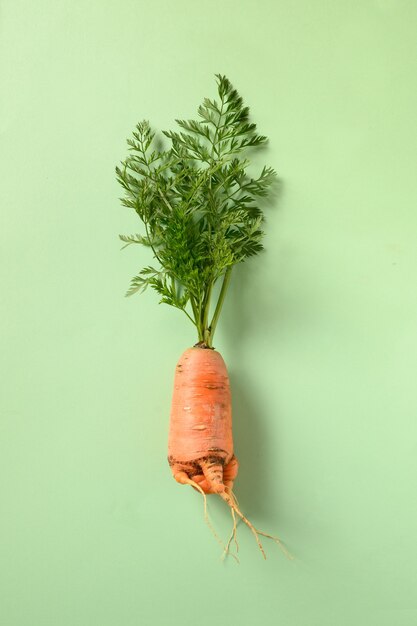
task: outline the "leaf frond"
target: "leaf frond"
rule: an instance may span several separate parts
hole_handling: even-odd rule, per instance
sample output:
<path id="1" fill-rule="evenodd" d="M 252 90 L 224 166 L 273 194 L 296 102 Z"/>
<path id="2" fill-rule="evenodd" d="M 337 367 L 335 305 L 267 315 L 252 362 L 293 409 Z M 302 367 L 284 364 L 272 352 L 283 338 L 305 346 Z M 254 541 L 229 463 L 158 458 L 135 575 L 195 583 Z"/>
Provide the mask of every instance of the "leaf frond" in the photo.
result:
<path id="1" fill-rule="evenodd" d="M 216 74 L 217 94 L 215 98 L 205 97 L 197 110 L 197 119 L 176 119 L 177 130 L 162 130 L 163 137 L 158 137 L 147 119 L 137 123 L 131 137 L 127 139 L 128 156 L 115 167 L 116 178 L 124 190 L 121 204 L 135 211 L 144 226 L 144 234 L 119 235 L 125 247 L 136 244 L 149 248 L 156 265 L 144 267 L 131 281 L 127 296 L 142 292 L 150 287 L 159 294 L 160 301 L 181 310 L 199 327 L 208 296 L 214 283 L 228 274 L 230 268 L 261 252 L 264 234 L 262 226 L 264 220 L 262 201 L 267 196 L 277 175 L 273 167 L 265 166 L 257 176 L 250 174 L 249 151 L 267 143 L 267 137 L 257 133 L 257 128 L 243 99 L 225 75 Z"/>

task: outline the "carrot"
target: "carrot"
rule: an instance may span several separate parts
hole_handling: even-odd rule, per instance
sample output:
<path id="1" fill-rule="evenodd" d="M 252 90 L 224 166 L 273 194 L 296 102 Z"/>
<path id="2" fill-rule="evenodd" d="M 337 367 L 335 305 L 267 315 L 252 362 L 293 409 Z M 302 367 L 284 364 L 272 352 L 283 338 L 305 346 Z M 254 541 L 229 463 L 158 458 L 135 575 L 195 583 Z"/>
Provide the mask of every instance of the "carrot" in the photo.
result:
<path id="1" fill-rule="evenodd" d="M 218 100 L 204 99 L 198 110 L 199 120 L 175 119 L 182 131 L 162 131 L 171 143 L 166 148 L 146 120 L 138 123 L 128 144 L 131 154 L 116 169 L 117 179 L 126 193 L 121 204 L 134 210 L 144 225 L 144 232 L 120 236 L 126 247 L 144 246 L 153 256 L 152 264 L 144 266 L 132 279 L 126 296 L 144 292 L 149 287 L 158 293 L 160 301 L 182 312 L 195 327 L 198 343 L 184 352 L 176 368 L 169 433 L 168 458 L 176 482 L 190 485 L 203 496 L 205 518 L 220 543 L 207 514 L 207 495 L 216 494 L 226 502 L 232 515 L 233 527 L 224 552 L 236 557 L 229 549 L 232 541 L 238 546 L 236 531 L 238 517 L 246 524 L 254 535 L 261 551 L 266 556 L 259 536 L 270 537 L 281 545 L 279 539 L 255 528 L 242 512 L 233 490 L 239 467 L 233 446 L 230 386 L 226 366 L 219 352 L 214 349 L 213 340 L 234 267 L 263 251 L 263 212 L 260 204 L 276 180 L 276 171 L 271 167 L 264 166 L 257 178 L 248 172 L 249 160 L 245 151 L 265 144 L 268 137 L 258 134 L 240 95 L 224 75 L 217 74 Z"/>
<path id="2" fill-rule="evenodd" d="M 229 378 L 224 360 L 218 351 L 197 346 L 186 350 L 180 358 L 176 367 L 169 428 L 168 447 L 168 460 L 174 479 L 181 484 L 188 484 L 204 494 L 218 494 L 228 505 L 232 511 L 234 524 L 232 533 L 237 549 L 235 512 L 250 529 L 254 535 L 262 555 L 266 557 L 259 535 L 271 538 L 282 546 L 279 539 L 256 528 L 252 524 L 240 510 L 233 492 L 233 484 L 238 472 L 238 462 L 233 448 L 231 398 Z M 226 552 L 231 544 L 229 540 Z"/>

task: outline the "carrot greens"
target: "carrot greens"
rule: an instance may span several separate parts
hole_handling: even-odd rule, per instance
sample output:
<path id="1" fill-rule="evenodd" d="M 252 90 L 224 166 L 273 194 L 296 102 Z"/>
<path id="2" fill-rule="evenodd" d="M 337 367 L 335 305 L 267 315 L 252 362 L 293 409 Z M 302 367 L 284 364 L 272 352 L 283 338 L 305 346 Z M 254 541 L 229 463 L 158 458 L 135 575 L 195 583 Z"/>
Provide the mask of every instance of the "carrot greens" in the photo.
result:
<path id="1" fill-rule="evenodd" d="M 213 337 L 230 280 L 232 268 L 262 250 L 262 224 L 264 217 L 258 200 L 267 195 L 277 175 L 271 167 L 264 167 L 256 179 L 247 173 L 249 163 L 247 150 L 266 144 L 267 138 L 256 133 L 256 125 L 249 120 L 249 110 L 236 90 L 225 76 L 216 74 L 218 100 L 204 99 L 198 110 L 199 120 L 176 120 L 180 131 L 162 131 L 170 141 L 170 146 L 164 149 L 147 120 L 138 123 L 131 139 L 127 140 L 130 154 L 116 169 L 117 179 L 123 187 L 125 194 L 121 201 L 123 205 L 133 208 L 143 223 L 143 234 L 119 235 L 125 246 L 139 244 L 149 247 L 156 263 L 145 267 L 132 279 L 126 295 L 142 292 L 149 286 L 158 292 L 162 301 L 183 311 L 196 327 L 199 345 L 212 348 Z M 218 295 L 214 299 L 214 287 L 220 280 Z"/>

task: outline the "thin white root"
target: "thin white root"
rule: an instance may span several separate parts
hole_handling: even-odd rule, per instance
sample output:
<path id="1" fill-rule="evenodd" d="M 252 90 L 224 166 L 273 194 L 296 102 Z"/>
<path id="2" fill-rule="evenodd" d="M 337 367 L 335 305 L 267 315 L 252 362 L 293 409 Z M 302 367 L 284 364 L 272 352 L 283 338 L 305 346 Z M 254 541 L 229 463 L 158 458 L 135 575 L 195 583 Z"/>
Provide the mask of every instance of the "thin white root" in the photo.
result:
<path id="1" fill-rule="evenodd" d="M 233 526 L 232 531 L 229 538 L 222 556 L 222 560 L 223 559 L 229 554 L 230 554 L 236 558 L 239 563 L 239 560 L 237 556 L 230 552 L 230 545 L 233 539 L 235 543 L 237 553 L 239 550 L 239 545 L 237 541 L 236 532 L 236 525 L 237 527 L 235 513 L 233 508 L 230 508 L 231 513 L 233 521 Z"/>
<path id="2" fill-rule="evenodd" d="M 233 520 L 233 530 L 232 528 L 234 542 L 236 547 L 236 552 L 240 551 L 239 550 L 239 545 L 237 539 L 237 522 L 235 514 L 234 509 L 231 509 L 232 516 Z"/>
<path id="3" fill-rule="evenodd" d="M 272 539 L 278 545 L 285 556 L 290 560 L 294 560 L 294 556 L 286 549 L 282 541 L 277 537 L 264 532 L 258 529 L 255 529 L 257 533 L 268 538 Z"/>
<path id="4" fill-rule="evenodd" d="M 230 487 L 229 493 L 231 494 L 231 495 L 234 501 L 238 508 L 240 508 L 240 505 L 236 496 L 236 495 Z"/>
<path id="5" fill-rule="evenodd" d="M 223 549 L 223 553 L 227 553 L 228 549 L 227 548 L 216 532 L 208 514 L 207 503 L 207 497 L 205 493 L 198 483 L 189 478 L 186 484 L 189 484 L 196 488 L 201 494 L 203 496 L 204 510 L 204 518 L 213 535 L 217 541 Z M 232 554 L 231 555 L 238 563 L 239 561 L 236 555 Z"/>
<path id="6" fill-rule="evenodd" d="M 230 508 L 233 521 L 233 525 L 232 534 L 236 548 L 237 553 L 239 550 L 239 545 L 237 539 L 237 522 L 234 508 Z M 239 504 L 235 495 L 231 487 L 228 491 L 233 501 L 239 509 Z"/>
<path id="7" fill-rule="evenodd" d="M 266 536 L 264 537 L 270 538 L 276 543 L 277 543 L 287 558 L 293 559 L 292 555 L 286 550 L 281 541 L 278 537 L 269 534 L 259 530 L 253 526 L 253 525 L 244 515 L 240 510 L 236 503 L 236 500 L 233 493 L 228 493 L 226 491 L 218 493 L 226 502 L 230 507 L 242 520 L 249 528 L 253 534 L 255 538 L 259 548 L 265 560 L 266 558 L 266 554 L 264 550 L 263 546 L 260 540 L 259 535 Z"/>

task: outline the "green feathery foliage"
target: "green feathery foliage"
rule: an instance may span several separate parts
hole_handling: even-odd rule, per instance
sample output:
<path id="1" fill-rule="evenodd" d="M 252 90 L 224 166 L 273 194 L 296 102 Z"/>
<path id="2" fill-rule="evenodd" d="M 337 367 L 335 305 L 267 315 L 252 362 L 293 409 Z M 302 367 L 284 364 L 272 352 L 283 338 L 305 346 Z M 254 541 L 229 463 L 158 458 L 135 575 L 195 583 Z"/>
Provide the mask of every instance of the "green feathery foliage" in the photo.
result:
<path id="1" fill-rule="evenodd" d="M 144 225 L 144 233 L 120 237 L 126 245 L 141 244 L 150 248 L 157 265 L 144 267 L 132 280 L 126 296 L 143 291 L 149 286 L 159 293 L 163 302 L 182 310 L 196 327 L 200 346 L 212 347 L 213 336 L 230 278 L 231 267 L 262 251 L 263 214 L 256 200 L 266 196 L 277 174 L 271 167 L 264 167 L 256 179 L 246 174 L 249 161 L 245 156 L 246 150 L 267 143 L 267 137 L 256 134 L 256 124 L 249 122 L 249 109 L 244 105 L 241 97 L 225 76 L 216 74 L 219 100 L 205 98 L 198 110 L 199 120 L 176 120 L 181 131 L 162 131 L 172 145 L 163 151 L 155 147 L 155 134 L 146 120 L 138 123 L 131 139 L 127 140 L 131 153 L 116 169 L 117 179 L 126 191 L 121 204 L 135 210 Z M 209 320 L 213 287 L 221 279 L 222 284 L 212 318 Z"/>

